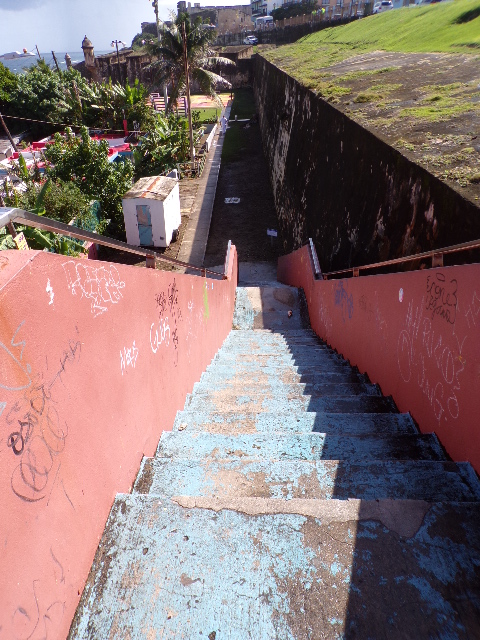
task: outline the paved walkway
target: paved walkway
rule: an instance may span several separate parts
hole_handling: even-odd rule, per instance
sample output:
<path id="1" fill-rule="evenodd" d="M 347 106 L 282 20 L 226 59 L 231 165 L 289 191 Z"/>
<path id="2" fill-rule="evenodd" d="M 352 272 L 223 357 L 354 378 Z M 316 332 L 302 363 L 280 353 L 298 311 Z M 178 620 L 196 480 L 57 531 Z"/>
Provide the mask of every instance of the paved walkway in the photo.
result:
<path id="1" fill-rule="evenodd" d="M 224 136 L 217 132 L 210 151 L 208 155 L 202 175 L 198 182 L 198 186 L 187 226 L 177 258 L 182 261 L 197 266 L 202 266 L 204 259 L 208 238 L 220 167 Z M 224 114 L 229 119 L 231 106 L 226 106 Z M 182 190 L 182 181 L 179 186 Z"/>

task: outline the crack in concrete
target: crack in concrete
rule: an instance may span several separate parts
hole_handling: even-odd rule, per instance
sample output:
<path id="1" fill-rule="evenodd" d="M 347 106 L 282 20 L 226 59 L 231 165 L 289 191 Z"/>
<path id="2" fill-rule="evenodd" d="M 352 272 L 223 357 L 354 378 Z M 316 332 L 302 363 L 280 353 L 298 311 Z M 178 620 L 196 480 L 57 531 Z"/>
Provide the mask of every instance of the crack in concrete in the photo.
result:
<path id="1" fill-rule="evenodd" d="M 381 522 L 386 528 L 397 533 L 400 537 L 409 538 L 414 537 L 421 526 L 426 515 L 431 506 L 428 502 L 417 500 L 395 500 L 391 499 L 370 501 L 354 499 L 342 500 L 321 500 L 294 498 L 286 502 L 280 499 L 269 499 L 254 497 L 236 498 L 220 497 L 173 496 L 172 501 L 182 507 L 212 510 L 216 512 L 223 510 L 231 510 L 248 515 L 296 514 L 320 519 L 322 523 L 327 525 L 334 522 L 361 521 L 372 520 Z"/>

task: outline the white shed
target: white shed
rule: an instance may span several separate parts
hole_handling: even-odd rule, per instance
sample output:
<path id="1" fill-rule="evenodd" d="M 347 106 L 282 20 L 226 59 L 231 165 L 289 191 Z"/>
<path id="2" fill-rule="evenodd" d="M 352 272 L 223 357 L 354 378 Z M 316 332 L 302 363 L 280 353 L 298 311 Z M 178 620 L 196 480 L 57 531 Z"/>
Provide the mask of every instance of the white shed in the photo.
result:
<path id="1" fill-rule="evenodd" d="M 171 241 L 173 232 L 180 226 L 181 218 L 178 179 L 161 176 L 153 176 L 139 179 L 134 185 L 123 197 L 123 210 L 127 240 L 128 244 L 140 246 L 168 247 Z"/>

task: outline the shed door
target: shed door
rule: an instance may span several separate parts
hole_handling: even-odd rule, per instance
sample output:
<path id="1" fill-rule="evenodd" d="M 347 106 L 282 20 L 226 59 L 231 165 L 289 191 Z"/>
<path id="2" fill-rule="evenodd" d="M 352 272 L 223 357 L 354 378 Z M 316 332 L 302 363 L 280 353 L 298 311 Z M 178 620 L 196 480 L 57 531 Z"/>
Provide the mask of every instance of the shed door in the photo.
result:
<path id="1" fill-rule="evenodd" d="M 140 245 L 145 246 L 153 246 L 153 239 L 151 219 L 150 208 L 148 205 L 137 205 L 136 208 L 137 218 L 139 233 Z"/>

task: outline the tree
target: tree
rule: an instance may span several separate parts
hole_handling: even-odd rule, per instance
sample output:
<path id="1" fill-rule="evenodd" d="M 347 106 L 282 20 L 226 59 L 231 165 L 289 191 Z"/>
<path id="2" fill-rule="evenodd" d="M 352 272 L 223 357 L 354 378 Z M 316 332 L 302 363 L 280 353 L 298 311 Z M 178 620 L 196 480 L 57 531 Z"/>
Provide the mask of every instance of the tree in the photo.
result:
<path id="1" fill-rule="evenodd" d="M 170 169 L 176 168 L 177 164 L 187 162 L 189 155 L 189 130 L 187 122 L 184 118 L 177 118 L 173 113 L 165 117 L 158 115 L 155 124 L 140 138 L 139 143 L 134 151 L 135 169 L 137 178 L 152 175 L 158 175 Z M 199 128 L 194 134 L 195 143 L 203 132 Z"/>
<path id="2" fill-rule="evenodd" d="M 87 197 L 100 201 L 102 217 L 111 221 L 107 231 L 115 237 L 125 238 L 122 202 L 122 197 L 133 184 L 133 164 L 128 160 L 110 163 L 108 157 L 108 144 L 105 140 L 98 143 L 91 139 L 86 128 L 82 127 L 79 137 L 75 137 L 67 127 L 65 139 L 56 133 L 54 139 L 54 144 L 48 146 L 45 152 L 45 157 L 52 165 L 48 170 L 48 175 L 55 181 L 59 179 L 65 182 L 73 182 Z"/>
<path id="3" fill-rule="evenodd" d="M 303 0 L 299 3 L 291 4 L 280 7 L 271 11 L 271 15 L 275 21 L 300 15 L 308 15 L 318 9 L 318 5 L 317 0 Z"/>
<path id="4" fill-rule="evenodd" d="M 13 91 L 11 103 L 15 105 L 15 115 L 34 120 L 51 121 L 52 112 L 56 111 L 55 106 L 62 100 L 61 79 L 61 74 L 52 71 L 43 60 L 39 60 L 36 65 L 31 66 L 26 73 L 17 76 L 17 85 Z M 39 130 L 45 130 L 45 125 L 33 122 L 31 127 L 35 136 Z"/>
<path id="5" fill-rule="evenodd" d="M 0 62 L 0 109 L 12 101 L 13 94 L 15 90 L 17 83 L 17 76 L 14 74 Z"/>
<path id="6" fill-rule="evenodd" d="M 216 35 L 215 31 L 202 23 L 201 19 L 197 18 L 193 23 L 187 13 L 180 13 L 170 28 L 165 27 L 160 33 L 159 41 L 148 44 L 147 48 L 149 52 L 155 59 L 150 66 L 154 72 L 156 81 L 160 84 L 169 84 L 170 94 L 166 112 L 172 111 L 180 95 L 186 95 L 189 101 L 188 85 L 190 80 L 195 81 L 202 93 L 211 97 L 220 104 L 216 91 L 217 82 L 229 87 L 230 83 L 220 76 L 212 71 L 215 66 L 221 64 L 229 65 L 234 64 L 231 60 L 212 55 L 211 47 Z M 191 139 L 193 134 L 192 126 L 190 121 Z"/>

